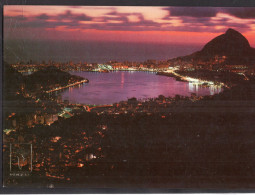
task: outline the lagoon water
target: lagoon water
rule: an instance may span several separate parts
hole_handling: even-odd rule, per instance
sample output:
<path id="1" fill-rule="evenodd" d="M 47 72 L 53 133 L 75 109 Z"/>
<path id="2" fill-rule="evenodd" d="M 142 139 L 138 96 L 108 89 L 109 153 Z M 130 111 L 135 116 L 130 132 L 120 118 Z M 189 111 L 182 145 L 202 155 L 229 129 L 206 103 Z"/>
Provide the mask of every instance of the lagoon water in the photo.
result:
<path id="1" fill-rule="evenodd" d="M 70 72 L 71 74 L 81 76 L 85 78 L 89 79 L 89 83 L 84 84 L 74 87 L 67 89 L 60 94 L 63 100 L 69 100 L 70 103 L 95 104 L 98 105 L 110 104 L 118 102 L 127 100 L 129 98 L 136 97 L 137 99 L 150 98 L 158 97 L 160 95 L 169 96 L 173 97 L 178 94 L 178 95 L 189 96 L 193 93 L 195 93 L 200 96 L 203 95 L 212 95 L 216 93 L 219 93 L 222 89 L 218 87 L 204 87 L 196 85 L 186 82 L 176 81 L 175 78 L 164 76 L 156 75 L 155 72 L 127 71 L 117 71 L 108 73 L 88 72 Z"/>

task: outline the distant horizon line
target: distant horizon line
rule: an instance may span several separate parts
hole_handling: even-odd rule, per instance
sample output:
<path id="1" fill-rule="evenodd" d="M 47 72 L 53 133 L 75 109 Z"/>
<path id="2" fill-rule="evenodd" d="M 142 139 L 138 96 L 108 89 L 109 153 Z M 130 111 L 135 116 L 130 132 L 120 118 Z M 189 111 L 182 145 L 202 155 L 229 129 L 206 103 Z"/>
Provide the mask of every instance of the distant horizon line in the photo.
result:
<path id="1" fill-rule="evenodd" d="M 158 41 L 160 42 L 150 41 L 152 42 L 147 41 L 143 41 L 139 42 L 140 41 L 135 41 L 115 40 L 117 41 L 113 40 L 110 41 L 106 40 L 80 40 L 62 39 L 36 39 L 38 40 L 32 39 L 3 39 L 3 43 L 7 41 L 8 42 L 16 41 L 19 42 L 23 41 L 38 42 L 46 42 L 50 41 L 63 42 L 86 42 L 90 43 L 89 42 L 93 43 L 97 42 L 106 43 L 122 43 L 139 44 L 154 44 L 171 45 L 169 44 L 175 45 L 173 44 L 180 45 L 196 45 L 200 46 L 207 43 L 190 42 L 186 43 L 187 42 L 166 42 Z"/>
<path id="2" fill-rule="evenodd" d="M 5 42 L 23 42 L 21 41 L 28 42 L 53 42 L 51 41 L 59 42 L 63 42 L 86 43 L 84 42 L 91 43 L 116 43 L 135 44 L 148 44 L 167 45 L 191 45 L 202 46 L 206 45 L 209 41 L 201 42 L 166 42 L 158 41 L 160 42 L 152 41 L 140 41 L 142 42 L 134 41 L 116 40 L 109 40 L 111 41 L 105 40 L 81 40 L 61 39 L 40 39 L 34 40 L 36 39 L 4 39 L 3 37 L 3 46 L 5 46 Z M 253 44 L 245 37 L 248 41 L 250 45 L 250 47 L 255 48 L 255 43 Z M 213 38 L 213 39 L 217 37 L 217 36 Z M 210 42 L 212 40 L 211 38 Z"/>

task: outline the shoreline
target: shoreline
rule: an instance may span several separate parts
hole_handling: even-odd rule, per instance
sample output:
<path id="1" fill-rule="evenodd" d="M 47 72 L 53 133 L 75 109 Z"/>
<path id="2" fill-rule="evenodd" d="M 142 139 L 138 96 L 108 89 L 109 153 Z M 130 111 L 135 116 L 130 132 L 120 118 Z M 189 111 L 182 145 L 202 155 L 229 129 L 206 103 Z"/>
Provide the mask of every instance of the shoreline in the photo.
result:
<path id="1" fill-rule="evenodd" d="M 187 82 L 189 81 L 182 79 L 182 77 L 174 74 L 170 72 L 157 72 L 156 75 L 163 76 L 172 77 L 176 79 L 176 81 Z"/>
<path id="2" fill-rule="evenodd" d="M 90 81 L 87 79 L 83 79 L 85 80 L 82 80 L 78 82 L 71 84 L 61 87 L 54 89 L 52 89 L 44 92 L 48 94 L 49 93 L 53 93 L 51 92 L 57 91 L 71 87 L 85 83 L 88 83 Z"/>
<path id="3" fill-rule="evenodd" d="M 124 69 L 122 70 L 108 70 L 108 72 L 98 71 L 86 70 L 82 71 L 84 70 L 75 70 L 65 71 L 68 72 L 87 72 L 102 73 L 107 73 L 120 71 L 127 72 L 133 72 L 131 71 L 138 72 L 151 72 L 156 73 L 159 71 L 155 70 L 130 70 Z"/>
<path id="4" fill-rule="evenodd" d="M 144 70 L 140 69 L 138 70 L 134 69 L 130 70 L 126 69 L 118 70 L 119 69 L 112 70 L 108 70 L 109 72 L 98 71 L 88 70 L 63 70 L 59 69 L 62 71 L 67 72 L 87 72 L 102 73 L 107 73 L 121 71 L 128 72 L 132 71 L 139 72 L 152 72 L 156 73 L 160 71 L 156 70 Z M 25 76 L 27 75 L 23 73 L 29 73 L 31 74 L 38 71 L 33 71 L 35 72 L 19 72 L 24 76 Z"/>
<path id="5" fill-rule="evenodd" d="M 173 71 L 169 72 L 157 72 L 157 75 L 172 77 L 176 79 L 176 81 L 187 82 L 195 83 L 199 85 L 205 86 L 209 86 L 208 87 L 213 85 L 215 86 L 219 86 L 229 88 L 226 84 L 221 82 L 215 83 L 214 81 L 204 80 L 197 78 L 190 77 L 182 75 L 179 74 Z"/>

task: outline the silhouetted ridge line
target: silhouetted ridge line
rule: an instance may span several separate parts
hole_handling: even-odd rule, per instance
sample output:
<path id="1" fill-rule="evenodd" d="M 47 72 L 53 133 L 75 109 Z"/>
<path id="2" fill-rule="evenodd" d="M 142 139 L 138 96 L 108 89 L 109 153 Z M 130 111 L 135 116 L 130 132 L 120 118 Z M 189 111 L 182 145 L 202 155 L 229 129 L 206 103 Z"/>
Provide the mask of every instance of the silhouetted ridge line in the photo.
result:
<path id="1" fill-rule="evenodd" d="M 195 62 L 201 61 L 205 62 L 213 60 L 216 56 L 223 57 L 223 55 L 225 59 L 224 64 L 232 65 L 236 64 L 249 65 L 254 65 L 255 63 L 255 49 L 251 47 L 248 40 L 239 32 L 231 28 L 229 28 L 225 33 L 218 36 L 213 39 L 206 44 L 205 45 L 202 50 L 201 50 L 190 55 L 185 56 L 176 58 L 171 60 L 179 59 L 178 60 L 192 61 Z"/>

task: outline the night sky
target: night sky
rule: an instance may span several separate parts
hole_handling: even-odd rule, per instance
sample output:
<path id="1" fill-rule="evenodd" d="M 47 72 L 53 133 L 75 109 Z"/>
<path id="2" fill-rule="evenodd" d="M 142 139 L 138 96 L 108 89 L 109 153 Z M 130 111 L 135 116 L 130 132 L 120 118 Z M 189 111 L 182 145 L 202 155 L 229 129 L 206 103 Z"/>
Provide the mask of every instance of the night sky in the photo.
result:
<path id="1" fill-rule="evenodd" d="M 46 48 L 42 43 L 50 45 L 45 42 L 53 41 L 58 42 L 74 41 L 84 42 L 93 41 L 97 43 L 103 42 L 120 43 L 157 43 L 171 44 L 175 43 L 180 44 L 196 44 L 203 45 L 215 37 L 223 33 L 229 28 L 233 28 L 243 34 L 249 41 L 251 46 L 255 48 L 255 8 L 243 8 L 199 7 L 144 7 L 120 6 L 116 7 L 102 6 L 24 6 L 4 5 L 4 30 L 5 50 L 8 50 L 9 56 L 13 56 L 19 58 L 26 55 L 30 57 L 38 54 L 40 47 Z M 23 47 L 35 46 L 35 42 L 37 51 L 33 55 L 29 50 L 24 55 Z M 61 55 L 61 51 L 56 51 L 63 46 L 59 45 L 56 49 L 55 59 L 59 59 Z M 45 52 L 44 56 L 36 56 L 40 60 L 49 54 Z M 8 45 L 9 40 L 16 40 L 12 44 Z M 190 53 L 184 52 L 179 55 L 185 55 Z M 70 43 L 68 47 L 76 47 Z M 80 51 L 80 46 L 75 49 Z M 23 40 L 23 45 L 19 43 Z M 32 53 L 36 49 L 31 49 Z M 14 51 L 19 50 L 19 54 Z"/>
<path id="2" fill-rule="evenodd" d="M 6 39 L 48 39 L 89 40 L 145 42 L 181 42 L 185 43 L 189 42 L 206 42 L 217 35 L 225 32 L 227 28 L 233 28 L 241 32 L 248 38 L 252 45 L 255 45 L 255 8 L 224 8 L 202 7 L 109 7 L 103 6 L 99 7 L 73 6 L 4 6 L 4 35 Z"/>

